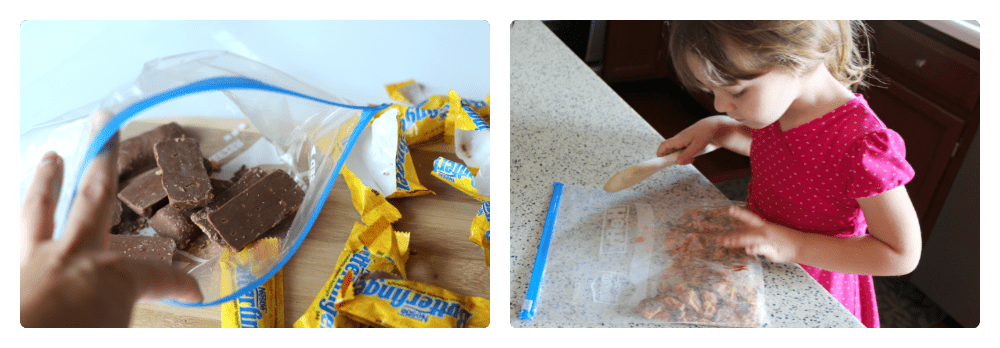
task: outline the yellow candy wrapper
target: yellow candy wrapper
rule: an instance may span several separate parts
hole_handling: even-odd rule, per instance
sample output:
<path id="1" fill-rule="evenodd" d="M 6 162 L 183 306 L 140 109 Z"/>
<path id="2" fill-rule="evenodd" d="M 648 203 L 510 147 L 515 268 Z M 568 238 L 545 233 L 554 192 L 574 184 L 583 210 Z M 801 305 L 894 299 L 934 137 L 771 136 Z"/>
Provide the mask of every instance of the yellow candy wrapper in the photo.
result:
<path id="1" fill-rule="evenodd" d="M 469 240 L 481 248 L 484 253 L 486 266 L 490 267 L 490 202 L 486 201 L 482 205 L 473 221 L 470 230 L 470 235 Z"/>
<path id="2" fill-rule="evenodd" d="M 396 174 L 397 190 L 386 198 L 410 197 L 428 194 L 433 192 L 420 184 L 418 178 L 406 139 L 400 131 L 396 156 Z"/>
<path id="3" fill-rule="evenodd" d="M 463 99 L 462 100 L 463 105 L 467 105 L 471 107 L 473 111 L 487 123 L 490 121 L 490 98 L 489 93 L 484 101 L 478 101 Z"/>
<path id="4" fill-rule="evenodd" d="M 463 101 L 453 89 L 449 93 L 449 108 L 445 120 L 444 140 L 448 144 L 455 144 L 455 129 L 472 130 L 482 130 L 489 129 L 488 123 L 476 112 L 471 103 Z M 482 103 L 484 106 L 489 104 Z"/>
<path id="5" fill-rule="evenodd" d="M 221 304 L 221 328 L 284 328 L 284 320 L 283 273 L 280 269 L 273 277 L 260 286 L 234 300 Z M 237 289 L 247 285 L 256 280 L 255 272 L 260 272 L 257 260 L 271 259 L 280 253 L 280 242 L 278 238 L 271 237 L 258 240 L 238 253 L 226 248 L 220 258 L 220 266 L 223 276 L 220 285 L 220 289 L 223 294 L 228 294 Z"/>
<path id="6" fill-rule="evenodd" d="M 489 123 L 490 121 L 490 113 L 489 94 L 486 100 L 477 102 L 473 101 L 468 101 L 469 104 L 476 113 L 478 115 L 486 122 Z"/>
<path id="7" fill-rule="evenodd" d="M 394 106 L 398 108 L 404 134 L 408 143 L 412 146 L 433 140 L 445 133 L 446 125 L 446 120 L 450 106 L 450 95 L 438 95 L 426 96 L 421 85 L 413 80 L 409 80 L 400 83 L 386 85 L 387 92 L 393 100 L 412 105 L 412 107 Z M 479 101 L 464 99 L 459 99 L 461 105 L 466 105 L 470 107 L 484 120 L 488 120 L 490 111 L 489 102 L 489 94 L 485 101 Z M 450 125 L 454 127 L 454 121 Z"/>
<path id="8" fill-rule="evenodd" d="M 444 134 L 445 124 L 445 118 L 447 114 L 447 104 L 443 107 L 431 109 L 413 106 L 402 107 L 405 109 L 400 114 L 400 120 L 405 138 L 408 143 L 414 145 L 420 144 L 434 140 Z M 447 102 L 448 99 L 436 98 L 437 101 L 442 101 Z"/>
<path id="9" fill-rule="evenodd" d="M 405 265 L 409 255 L 409 244 L 410 236 L 409 232 L 393 231 L 395 238 L 395 244 L 399 251 L 389 253 L 399 258 L 394 264 L 393 271 L 389 274 L 399 274 L 405 277 Z M 381 220 L 380 223 L 372 228 L 365 229 L 363 233 L 357 238 L 363 243 L 370 244 L 374 246 L 382 246 L 377 249 L 384 249 L 386 244 L 391 242 L 389 238 L 390 235 L 387 231 L 390 225 Z M 327 304 L 333 312 L 332 316 L 327 316 L 321 315 L 321 323 L 328 320 L 332 317 L 333 328 L 355 328 L 372 327 L 369 325 L 355 320 L 346 315 L 338 315 L 333 305 L 338 292 L 334 292 L 329 295 Z M 383 272 L 390 267 L 385 267 L 385 262 L 376 262 L 365 268 L 358 270 L 360 272 L 370 271 Z M 347 272 L 341 280 L 339 286 L 342 292 L 344 288 L 344 284 L 350 284 L 346 274 L 351 274 L 355 271 L 353 267 L 345 267 Z M 390 257 L 382 257 L 383 260 L 388 260 Z M 381 256 L 375 255 L 376 259 Z"/>
<path id="10" fill-rule="evenodd" d="M 441 95 L 426 96 L 422 85 L 411 79 L 399 83 L 386 85 L 386 89 L 391 99 L 407 104 L 413 105 L 425 109 L 437 109 L 446 107 L 449 102 L 449 96 Z M 479 101 L 462 99 L 462 102 L 471 105 L 480 116 L 488 119 L 489 113 L 490 96 L 489 93 L 484 101 Z"/>
<path id="11" fill-rule="evenodd" d="M 405 139 L 411 146 L 435 139 L 444 133 L 444 123 L 448 105 L 448 96 L 434 96 L 428 97 L 424 94 L 422 86 L 413 80 L 409 80 L 400 83 L 385 85 L 391 99 L 411 105 L 407 106 L 399 105 L 399 116 Z"/>
<path id="12" fill-rule="evenodd" d="M 359 323 L 339 314 L 334 305 L 336 297 L 344 287 L 345 276 L 362 272 L 379 271 L 397 274 L 405 278 L 405 265 L 409 252 L 409 233 L 393 231 L 390 225 L 384 218 L 369 226 L 356 223 L 340 255 L 333 273 L 307 310 L 292 326 L 298 328 L 359 327 Z"/>
<path id="13" fill-rule="evenodd" d="M 433 170 L 431 174 L 479 201 L 484 202 L 489 201 L 489 198 L 479 194 L 476 189 L 473 173 L 464 165 L 449 160 L 439 156 L 433 163 Z"/>
<path id="14" fill-rule="evenodd" d="M 355 276 L 351 273 L 347 278 L 351 280 L 346 289 L 337 296 L 336 309 L 342 314 L 369 325 L 381 327 L 404 328 L 481 328 L 489 326 L 489 300 L 481 297 L 464 297 L 454 292 L 427 284 L 403 279 L 379 272 L 370 272 Z"/>
<path id="15" fill-rule="evenodd" d="M 377 191 L 364 185 L 360 179 L 352 172 L 344 166 L 341 172 L 350 191 L 353 206 L 357 209 L 365 225 L 370 225 L 376 222 L 381 218 L 385 219 L 389 222 L 395 222 L 401 218 L 401 213 L 391 204 Z"/>
<path id="16" fill-rule="evenodd" d="M 391 99 L 404 103 L 412 105 L 416 105 L 427 100 L 428 99 L 424 93 L 421 85 L 415 82 L 414 79 L 409 80 L 393 84 L 389 84 L 385 86 L 388 93 Z"/>

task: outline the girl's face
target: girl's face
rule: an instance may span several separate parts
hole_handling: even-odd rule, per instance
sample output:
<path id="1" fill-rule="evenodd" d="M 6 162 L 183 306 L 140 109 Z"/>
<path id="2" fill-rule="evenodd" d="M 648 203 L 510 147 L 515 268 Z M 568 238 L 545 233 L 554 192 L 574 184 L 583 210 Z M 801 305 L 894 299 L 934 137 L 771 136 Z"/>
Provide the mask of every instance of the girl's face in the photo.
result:
<path id="1" fill-rule="evenodd" d="M 779 68 L 771 71 L 751 80 L 740 80 L 733 86 L 718 86 L 710 83 L 699 59 L 691 59 L 689 66 L 694 69 L 694 74 L 702 86 L 706 86 L 706 91 L 714 95 L 714 105 L 717 111 L 723 113 L 753 129 L 761 129 L 777 121 L 784 116 L 791 105 L 799 96 L 802 84 L 802 79 L 787 69 Z"/>

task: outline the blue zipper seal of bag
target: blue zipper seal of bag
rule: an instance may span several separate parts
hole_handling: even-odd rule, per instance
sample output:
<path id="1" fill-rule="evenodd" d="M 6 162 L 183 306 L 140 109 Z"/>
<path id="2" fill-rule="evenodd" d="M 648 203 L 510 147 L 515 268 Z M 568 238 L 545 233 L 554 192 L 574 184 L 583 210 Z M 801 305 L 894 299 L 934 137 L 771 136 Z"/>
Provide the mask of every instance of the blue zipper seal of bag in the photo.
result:
<path id="1" fill-rule="evenodd" d="M 159 104 L 178 97 L 202 92 L 241 89 L 266 91 L 298 97 L 329 105 L 362 111 L 358 122 L 351 134 L 344 150 L 334 167 L 333 176 L 338 175 L 361 133 L 378 112 L 386 108 L 391 104 L 384 104 L 376 106 L 358 106 L 339 103 L 314 97 L 272 85 L 252 78 L 233 76 L 204 79 L 157 94 L 136 102 L 112 117 L 90 143 L 77 178 L 77 183 L 70 200 L 70 211 L 75 200 L 78 186 L 84 174 L 94 159 L 103 152 L 104 147 L 113 135 L 130 119 L 140 112 Z M 219 305 L 236 299 L 241 294 L 258 287 L 274 276 L 295 253 L 311 229 L 329 195 L 335 181 L 332 177 L 323 189 L 317 203 L 318 209 L 314 209 L 302 233 L 286 255 L 266 274 L 262 277 L 227 296 L 208 303 L 193 303 L 183 302 L 172 299 L 164 299 L 160 302 L 187 307 L 199 307 Z M 64 230 L 59 230 L 55 235 L 57 239 L 62 236 Z"/>
<path id="2" fill-rule="evenodd" d="M 564 184 L 557 182 L 553 183 L 553 191 L 536 257 L 528 290 L 519 315 L 520 319 L 530 321 L 534 318 L 540 285 L 545 268 L 555 221 L 558 211 Z"/>

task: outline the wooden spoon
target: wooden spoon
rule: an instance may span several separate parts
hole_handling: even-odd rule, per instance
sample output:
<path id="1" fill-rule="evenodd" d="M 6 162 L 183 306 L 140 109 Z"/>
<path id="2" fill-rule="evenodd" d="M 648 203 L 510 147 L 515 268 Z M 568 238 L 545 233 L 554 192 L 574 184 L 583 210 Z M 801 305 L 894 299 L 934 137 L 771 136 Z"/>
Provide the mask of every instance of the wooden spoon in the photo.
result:
<path id="1" fill-rule="evenodd" d="M 605 192 L 617 192 L 633 186 L 644 180 L 650 176 L 665 168 L 675 164 L 679 155 L 686 148 L 682 148 L 662 157 L 656 157 L 635 165 L 629 167 L 617 173 L 608 180 L 604 187 Z M 696 156 L 715 150 L 716 146 L 708 144 L 703 152 Z"/>

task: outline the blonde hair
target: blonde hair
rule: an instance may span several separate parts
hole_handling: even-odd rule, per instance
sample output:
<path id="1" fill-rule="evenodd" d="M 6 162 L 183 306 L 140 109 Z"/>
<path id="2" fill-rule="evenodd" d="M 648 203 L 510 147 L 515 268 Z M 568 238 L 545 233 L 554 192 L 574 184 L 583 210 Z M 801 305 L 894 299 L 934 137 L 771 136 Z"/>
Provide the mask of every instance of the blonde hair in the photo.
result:
<path id="1" fill-rule="evenodd" d="M 867 46 L 869 41 L 868 27 L 862 21 L 672 21 L 669 45 L 670 54 L 681 82 L 687 89 L 700 89 L 705 87 L 695 77 L 689 59 L 696 59 L 700 62 L 710 83 L 719 86 L 732 86 L 739 80 L 751 80 L 775 68 L 783 67 L 800 74 L 811 71 L 820 64 L 824 64 L 831 74 L 845 86 L 853 90 L 866 86 L 865 78 L 871 68 L 870 53 L 864 57 L 857 41 Z"/>

